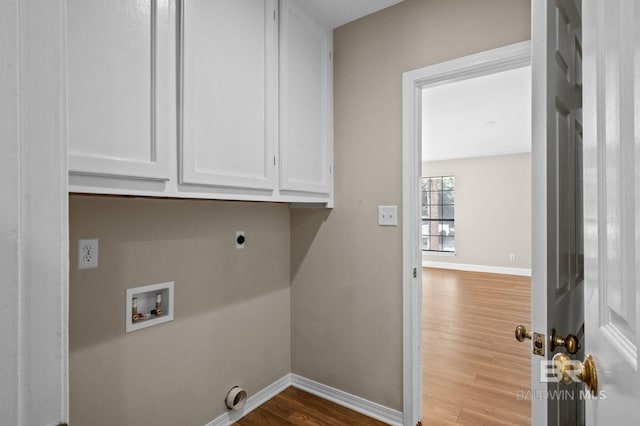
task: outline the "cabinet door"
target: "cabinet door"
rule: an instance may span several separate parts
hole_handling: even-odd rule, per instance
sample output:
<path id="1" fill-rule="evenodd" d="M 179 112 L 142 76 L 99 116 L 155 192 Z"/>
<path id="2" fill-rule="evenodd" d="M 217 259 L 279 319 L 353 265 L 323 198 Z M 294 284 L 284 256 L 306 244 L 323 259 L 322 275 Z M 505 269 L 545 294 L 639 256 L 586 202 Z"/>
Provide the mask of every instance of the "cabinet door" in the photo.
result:
<path id="1" fill-rule="evenodd" d="M 184 0 L 181 23 L 181 117 L 180 122 L 181 144 L 181 183 L 237 188 L 271 189 L 275 187 L 275 146 L 277 127 L 277 51 L 276 0 Z"/>
<path id="2" fill-rule="evenodd" d="M 280 189 L 285 190 L 325 194 L 329 194 L 332 189 L 331 165 L 332 145 L 331 110 L 332 70 L 331 59 L 332 39 L 331 32 L 324 29 L 304 10 L 290 0 L 281 0 L 280 44 Z"/>
<path id="3" fill-rule="evenodd" d="M 68 94 L 68 120 L 69 168 L 71 173 L 162 180 L 169 180 L 170 110 L 172 79 L 170 75 L 173 69 L 170 60 L 170 0 L 137 1 L 125 0 L 67 0 Z"/>

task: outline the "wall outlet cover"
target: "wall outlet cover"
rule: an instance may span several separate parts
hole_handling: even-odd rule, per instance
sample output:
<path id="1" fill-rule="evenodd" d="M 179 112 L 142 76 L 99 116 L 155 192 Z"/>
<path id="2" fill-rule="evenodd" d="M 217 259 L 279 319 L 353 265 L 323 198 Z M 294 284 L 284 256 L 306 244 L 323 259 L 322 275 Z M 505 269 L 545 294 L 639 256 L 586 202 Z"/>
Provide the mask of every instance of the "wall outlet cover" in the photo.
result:
<path id="1" fill-rule="evenodd" d="M 82 239 L 78 241 L 78 269 L 89 269 L 98 267 L 98 256 L 99 252 L 98 245 L 98 239 Z"/>

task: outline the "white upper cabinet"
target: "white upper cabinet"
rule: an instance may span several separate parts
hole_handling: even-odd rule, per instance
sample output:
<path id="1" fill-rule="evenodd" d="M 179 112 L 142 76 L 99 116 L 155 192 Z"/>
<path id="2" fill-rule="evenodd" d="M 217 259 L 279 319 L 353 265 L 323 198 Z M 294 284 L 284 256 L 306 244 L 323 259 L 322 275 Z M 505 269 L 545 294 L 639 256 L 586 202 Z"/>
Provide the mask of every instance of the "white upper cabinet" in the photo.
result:
<path id="1" fill-rule="evenodd" d="M 107 176 L 153 180 L 167 180 L 171 177 L 169 165 L 171 106 L 171 91 L 170 20 L 169 0 L 136 1 L 130 0 L 68 0 L 67 5 L 67 35 L 68 69 L 67 88 L 69 167 L 71 174 Z"/>
<path id="2" fill-rule="evenodd" d="M 333 206 L 332 154 L 332 37 L 305 8 L 304 2 L 288 0 L 67 0 L 67 90 L 70 192 L 160 197 L 195 198 L 321 204 Z"/>
<path id="3" fill-rule="evenodd" d="M 332 106 L 331 102 L 332 80 L 332 34 L 317 23 L 309 13 L 290 0 L 281 0 L 280 47 L 280 190 L 330 195 L 332 189 Z"/>
<path id="4" fill-rule="evenodd" d="M 278 93 L 277 88 L 277 0 L 184 0 L 182 4 L 181 35 L 181 115 L 179 128 L 181 153 L 180 164 L 180 183 L 198 185 L 271 190 L 275 189 Z"/>

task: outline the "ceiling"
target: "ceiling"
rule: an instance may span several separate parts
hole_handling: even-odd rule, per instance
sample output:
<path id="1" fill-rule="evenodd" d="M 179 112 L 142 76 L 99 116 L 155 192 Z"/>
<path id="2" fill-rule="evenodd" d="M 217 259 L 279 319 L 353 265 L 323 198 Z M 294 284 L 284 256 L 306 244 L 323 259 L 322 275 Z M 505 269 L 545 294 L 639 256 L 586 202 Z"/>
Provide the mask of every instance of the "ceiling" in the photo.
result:
<path id="1" fill-rule="evenodd" d="M 423 132 L 422 161 L 431 161 L 522 153 L 531 151 L 531 66 L 511 70 L 423 89 L 423 102 L 422 106 L 423 122 Z"/>
<path id="2" fill-rule="evenodd" d="M 345 24 L 388 7 L 401 2 L 403 0 L 300 0 L 300 2 L 306 4 L 308 8 L 312 10 L 322 22 L 325 27 L 333 29 Z"/>

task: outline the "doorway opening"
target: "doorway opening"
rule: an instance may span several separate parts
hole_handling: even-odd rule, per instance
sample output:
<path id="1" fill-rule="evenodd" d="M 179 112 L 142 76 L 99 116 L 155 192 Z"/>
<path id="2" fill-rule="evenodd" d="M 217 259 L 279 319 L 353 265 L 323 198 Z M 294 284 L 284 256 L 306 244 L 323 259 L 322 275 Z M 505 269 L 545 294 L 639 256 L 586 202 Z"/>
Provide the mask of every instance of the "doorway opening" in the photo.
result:
<path id="1" fill-rule="evenodd" d="M 510 424 L 530 424 L 530 404 L 526 397 L 530 382 L 530 367 L 528 363 L 528 346 L 519 344 L 513 337 L 514 325 L 529 323 L 531 303 L 530 293 L 531 257 L 531 66 L 524 66 L 448 83 L 421 87 L 421 116 L 422 174 L 420 181 L 423 296 L 422 322 L 423 356 L 423 421 L 428 424 L 445 422 L 498 424 L 507 418 Z"/>
<path id="2" fill-rule="evenodd" d="M 428 424 L 452 423 L 469 421 L 495 423 L 508 419 L 512 423 L 528 423 L 530 401 L 518 400 L 518 389 L 524 392 L 530 387 L 527 345 L 519 345 L 513 337 L 514 321 L 528 322 L 530 309 L 531 229 L 530 42 L 523 42 L 409 72 L 403 75 L 403 184 L 404 302 L 405 424 L 414 424 L 421 419 Z M 516 416 L 510 414 L 509 402 L 514 402 Z M 515 123 L 524 116 L 530 120 L 523 123 Z"/>

